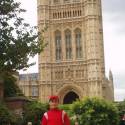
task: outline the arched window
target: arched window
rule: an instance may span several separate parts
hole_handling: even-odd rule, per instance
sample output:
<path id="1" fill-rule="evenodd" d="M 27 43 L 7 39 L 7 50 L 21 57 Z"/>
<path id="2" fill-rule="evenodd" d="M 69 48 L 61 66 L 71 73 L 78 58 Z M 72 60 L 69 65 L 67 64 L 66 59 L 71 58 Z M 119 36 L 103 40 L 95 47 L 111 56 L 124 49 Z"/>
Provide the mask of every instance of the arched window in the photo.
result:
<path id="1" fill-rule="evenodd" d="M 62 51 L 61 46 L 61 32 L 60 31 L 56 31 L 55 34 L 55 48 L 56 56 L 56 60 L 61 60 Z"/>
<path id="2" fill-rule="evenodd" d="M 82 14 L 81 9 L 80 11 L 80 17 Z"/>
<path id="3" fill-rule="evenodd" d="M 77 59 L 82 58 L 83 54 L 82 56 L 82 47 L 81 34 L 81 30 L 80 29 L 76 29 L 75 31 L 75 35 L 76 47 L 76 57 Z"/>
<path id="4" fill-rule="evenodd" d="M 60 11 L 60 18 L 62 18 L 62 13 Z"/>
<path id="5" fill-rule="evenodd" d="M 32 95 L 33 97 L 38 96 L 38 92 L 39 94 L 38 90 L 38 86 L 32 86 Z"/>
<path id="6" fill-rule="evenodd" d="M 63 12 L 63 18 L 65 18 L 65 12 Z"/>
<path id="7" fill-rule="evenodd" d="M 73 18 L 75 15 L 75 11 L 73 11 Z"/>
<path id="8" fill-rule="evenodd" d="M 58 11 L 58 18 L 60 18 L 60 13 Z"/>
<path id="9" fill-rule="evenodd" d="M 57 17 L 57 13 L 55 13 L 55 20 Z"/>
<path id="10" fill-rule="evenodd" d="M 70 13 L 70 18 L 72 14 L 71 15 L 71 10 Z"/>
<path id="11" fill-rule="evenodd" d="M 66 59 L 71 59 L 72 57 L 72 50 L 71 37 L 71 31 L 70 30 L 66 30 L 65 33 L 65 38 L 66 52 Z"/>

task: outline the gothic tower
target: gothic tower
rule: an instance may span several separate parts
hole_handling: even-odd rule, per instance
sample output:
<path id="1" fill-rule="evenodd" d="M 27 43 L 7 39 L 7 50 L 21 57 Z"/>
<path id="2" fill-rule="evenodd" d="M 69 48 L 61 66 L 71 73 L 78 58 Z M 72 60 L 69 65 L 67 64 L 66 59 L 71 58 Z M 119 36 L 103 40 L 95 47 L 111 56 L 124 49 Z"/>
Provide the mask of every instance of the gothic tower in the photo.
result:
<path id="1" fill-rule="evenodd" d="M 38 25 L 40 30 L 46 27 L 48 28 L 44 33 L 44 39 L 47 44 L 44 50 L 39 56 L 39 75 L 40 79 L 39 83 L 40 89 L 39 97 L 41 101 L 46 102 L 49 95 L 56 94 L 60 96 L 60 103 L 70 103 L 77 98 L 81 99 L 86 96 L 93 96 L 106 97 L 105 94 L 106 94 L 103 86 L 108 84 L 109 81 L 105 82 L 105 72 L 104 55 L 103 36 L 102 19 L 101 4 L 101 0 L 37 0 L 38 8 Z"/>

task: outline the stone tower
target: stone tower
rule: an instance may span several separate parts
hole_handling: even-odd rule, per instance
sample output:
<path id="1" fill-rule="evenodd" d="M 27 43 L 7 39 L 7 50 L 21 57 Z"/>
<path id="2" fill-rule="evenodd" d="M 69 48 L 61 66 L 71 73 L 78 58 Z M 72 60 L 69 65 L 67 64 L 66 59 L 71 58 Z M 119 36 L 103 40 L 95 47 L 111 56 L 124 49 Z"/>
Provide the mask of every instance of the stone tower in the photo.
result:
<path id="1" fill-rule="evenodd" d="M 55 94 L 60 96 L 60 103 L 70 103 L 78 98 L 80 99 L 86 96 L 97 96 L 107 98 L 105 89 L 110 81 L 105 78 L 104 50 L 103 41 L 102 15 L 101 8 L 101 0 L 37 0 L 38 8 L 38 24 L 40 31 L 46 27 L 48 28 L 44 33 L 44 40 L 48 43 L 46 47 L 43 52 L 39 56 L 39 91 L 40 89 L 39 98 L 41 101 L 46 102 L 49 96 Z"/>

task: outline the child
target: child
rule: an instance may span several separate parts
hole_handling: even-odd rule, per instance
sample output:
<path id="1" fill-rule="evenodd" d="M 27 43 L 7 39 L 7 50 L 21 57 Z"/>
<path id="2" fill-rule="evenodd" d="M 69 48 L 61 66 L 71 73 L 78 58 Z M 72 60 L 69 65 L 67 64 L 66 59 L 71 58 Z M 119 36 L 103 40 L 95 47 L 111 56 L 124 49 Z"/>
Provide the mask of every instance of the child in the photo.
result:
<path id="1" fill-rule="evenodd" d="M 43 116 L 41 121 L 41 125 L 70 125 L 70 121 L 68 116 L 67 115 L 65 111 L 61 110 L 58 108 L 59 102 L 59 97 L 57 96 L 51 96 L 49 99 L 49 111 L 45 112 Z"/>

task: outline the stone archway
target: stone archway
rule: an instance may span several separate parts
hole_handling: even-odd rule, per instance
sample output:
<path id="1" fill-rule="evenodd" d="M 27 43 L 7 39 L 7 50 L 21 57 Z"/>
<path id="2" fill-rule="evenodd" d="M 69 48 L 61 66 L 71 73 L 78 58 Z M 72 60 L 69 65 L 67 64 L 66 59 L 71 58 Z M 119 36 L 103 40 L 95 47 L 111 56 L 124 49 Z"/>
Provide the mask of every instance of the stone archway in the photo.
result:
<path id="1" fill-rule="evenodd" d="M 64 97 L 66 100 L 70 97 L 72 97 L 72 100 L 66 101 L 66 102 L 70 103 L 68 102 L 72 102 L 76 100 L 76 98 L 80 99 L 83 98 L 84 94 L 84 93 L 83 89 L 79 86 L 78 86 L 75 84 L 64 84 L 66 85 L 62 85 L 64 86 L 62 87 L 58 90 L 56 94 L 59 95 L 61 105 L 62 104 L 64 103 Z"/>
<path id="2" fill-rule="evenodd" d="M 79 97 L 75 92 L 71 91 L 69 92 L 65 95 L 63 100 L 63 104 L 71 104 L 72 103 L 78 99 L 79 99 Z"/>

